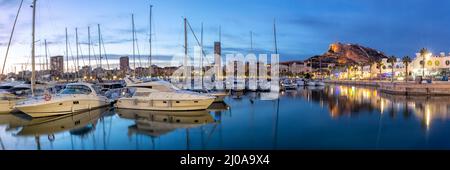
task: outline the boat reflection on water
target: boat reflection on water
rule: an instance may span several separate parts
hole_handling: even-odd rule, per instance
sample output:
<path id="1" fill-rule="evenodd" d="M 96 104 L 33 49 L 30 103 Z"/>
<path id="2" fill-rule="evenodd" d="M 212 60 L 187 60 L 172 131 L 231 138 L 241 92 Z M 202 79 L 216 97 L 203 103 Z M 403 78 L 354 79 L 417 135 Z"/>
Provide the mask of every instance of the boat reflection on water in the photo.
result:
<path id="1" fill-rule="evenodd" d="M 428 129 L 430 127 L 432 120 L 446 120 L 450 119 L 450 96 L 433 96 L 429 97 L 425 96 L 414 96 L 392 95 L 379 92 L 377 89 L 370 87 L 337 86 L 328 86 L 324 89 L 319 91 L 306 89 L 298 91 L 296 95 L 299 95 L 303 98 L 311 102 L 315 102 L 328 109 L 331 117 L 334 118 L 345 116 L 356 116 L 360 114 L 372 114 L 370 113 L 386 114 L 391 118 L 401 117 L 407 119 L 413 117 L 418 118 L 424 127 Z"/>
<path id="2" fill-rule="evenodd" d="M 104 112 L 105 113 L 110 109 L 104 108 L 93 110 L 77 114 L 73 114 L 55 117 L 37 118 L 24 122 L 22 129 L 15 135 L 20 136 L 34 136 L 49 135 L 53 135 L 57 133 L 69 131 L 73 135 L 79 135 L 86 134 L 94 130 L 96 126 L 98 121 Z"/>
<path id="3" fill-rule="evenodd" d="M 135 124 L 128 127 L 128 135 L 131 136 L 134 134 L 142 134 L 147 135 L 153 137 L 158 137 L 169 133 L 178 129 L 188 129 L 197 127 L 202 126 L 208 124 L 214 123 L 214 120 L 207 110 L 195 111 L 179 111 L 181 112 L 155 111 L 132 110 L 126 109 L 117 109 L 116 112 L 121 118 L 134 120 Z"/>

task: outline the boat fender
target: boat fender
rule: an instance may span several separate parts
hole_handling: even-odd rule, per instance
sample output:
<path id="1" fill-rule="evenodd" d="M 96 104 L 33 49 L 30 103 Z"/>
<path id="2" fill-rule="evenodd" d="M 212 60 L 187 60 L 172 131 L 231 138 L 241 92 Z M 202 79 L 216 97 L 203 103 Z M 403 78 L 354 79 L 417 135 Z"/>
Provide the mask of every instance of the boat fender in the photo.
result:
<path id="1" fill-rule="evenodd" d="M 51 143 L 52 142 L 56 139 L 55 138 L 54 134 L 50 134 L 49 136 L 48 134 L 48 139 Z"/>
<path id="2" fill-rule="evenodd" d="M 52 97 L 47 89 L 44 94 L 44 100 L 46 101 L 50 101 Z"/>

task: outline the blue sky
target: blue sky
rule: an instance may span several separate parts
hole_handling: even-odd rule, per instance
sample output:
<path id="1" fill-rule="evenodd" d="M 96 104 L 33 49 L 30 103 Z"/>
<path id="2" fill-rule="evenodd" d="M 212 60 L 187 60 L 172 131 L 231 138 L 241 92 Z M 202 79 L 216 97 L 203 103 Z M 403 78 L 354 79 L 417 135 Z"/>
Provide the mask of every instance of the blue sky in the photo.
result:
<path id="1" fill-rule="evenodd" d="M 204 43 L 208 50 L 218 38 L 218 27 L 222 26 L 222 39 L 224 52 L 248 52 L 250 45 L 250 31 L 253 31 L 254 47 L 258 52 L 269 53 L 274 50 L 272 29 L 273 19 L 277 20 L 278 44 L 282 60 L 301 60 L 314 55 L 324 53 L 332 42 L 356 43 L 378 49 L 389 55 L 403 56 L 408 55 L 413 56 L 419 48 L 426 47 L 435 53 L 450 52 L 448 45 L 450 41 L 450 24 L 449 1 L 441 0 L 428 1 L 424 0 L 320 0 L 196 0 L 42 0 L 38 0 L 37 38 L 41 42 L 45 39 L 50 42 L 49 49 L 51 55 L 63 55 L 65 48 L 64 29 L 68 27 L 72 53 L 75 54 L 75 27 L 79 28 L 80 43 L 87 42 L 87 27 L 91 25 L 93 42 L 97 43 L 97 24 L 101 24 L 103 37 L 108 54 L 127 55 L 132 54 L 131 31 L 131 14 L 134 13 L 140 54 L 148 54 L 149 22 L 149 3 L 153 4 L 153 54 L 163 57 L 183 52 L 183 17 L 187 17 L 197 35 L 200 36 L 200 25 L 204 23 Z M 31 24 L 31 0 L 25 0 L 14 37 L 8 61 L 9 66 L 19 63 L 29 63 Z M 19 0 L 0 0 L 0 58 L 3 62 L 6 46 L 16 11 L 20 2 Z M 189 43 L 191 49 L 196 41 L 189 33 Z M 43 54 L 44 49 L 39 43 L 37 51 L 38 55 Z M 83 55 L 87 53 L 87 46 L 82 46 Z"/>

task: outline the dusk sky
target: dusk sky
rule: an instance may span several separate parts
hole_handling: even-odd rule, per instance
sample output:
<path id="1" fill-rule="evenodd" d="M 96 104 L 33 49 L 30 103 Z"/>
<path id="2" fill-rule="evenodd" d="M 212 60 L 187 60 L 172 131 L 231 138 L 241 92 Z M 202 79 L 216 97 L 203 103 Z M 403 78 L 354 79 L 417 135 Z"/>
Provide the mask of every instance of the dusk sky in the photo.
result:
<path id="1" fill-rule="evenodd" d="M 440 0 L 429 1 L 425 0 L 321 0 L 244 0 L 131 0 L 38 0 L 36 33 L 38 42 L 37 49 L 38 56 L 44 54 L 42 43 L 45 38 L 50 43 L 49 48 L 50 55 L 64 55 L 65 47 L 64 28 L 68 28 L 72 54 L 75 54 L 75 27 L 79 28 L 79 38 L 81 43 L 87 43 L 87 27 L 91 26 L 92 41 L 97 44 L 97 24 L 101 24 L 107 54 L 128 55 L 132 54 L 131 14 L 134 13 L 140 55 L 145 55 L 149 53 L 148 41 L 149 35 L 149 5 L 153 3 L 153 54 L 167 57 L 183 52 L 184 31 L 183 24 L 183 17 L 187 17 L 195 32 L 200 37 L 200 23 L 204 22 L 204 43 L 209 54 L 214 41 L 219 39 L 219 25 L 222 29 L 223 53 L 238 52 L 247 53 L 250 47 L 250 31 L 254 32 L 253 38 L 255 51 L 270 54 L 274 48 L 272 27 L 274 18 L 277 24 L 278 45 L 282 60 L 302 60 L 317 54 L 325 53 L 329 45 L 334 42 L 355 43 L 380 50 L 389 55 L 403 56 L 408 55 L 413 56 L 420 48 L 425 47 L 435 53 L 444 52 L 449 53 L 450 35 L 450 1 Z M 25 0 L 19 19 L 8 60 L 8 70 L 13 64 L 29 62 L 31 38 L 31 0 Z M 6 51 L 6 47 L 20 0 L 0 0 L 0 58 L 2 63 Z M 189 33 L 189 43 L 191 49 L 195 43 L 194 37 Z M 87 55 L 87 46 L 83 45 L 80 50 Z"/>

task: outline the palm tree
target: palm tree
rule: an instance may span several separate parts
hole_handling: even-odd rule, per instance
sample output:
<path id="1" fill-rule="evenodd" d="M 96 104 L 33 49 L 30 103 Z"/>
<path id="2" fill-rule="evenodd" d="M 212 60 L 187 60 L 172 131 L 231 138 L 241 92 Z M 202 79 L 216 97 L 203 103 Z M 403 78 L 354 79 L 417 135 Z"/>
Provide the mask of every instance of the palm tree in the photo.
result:
<path id="1" fill-rule="evenodd" d="M 355 75 L 357 74 L 358 69 L 358 65 L 356 65 L 352 68 L 354 69 L 352 70 Z M 356 81 L 356 76 L 354 80 Z"/>
<path id="2" fill-rule="evenodd" d="M 425 72 L 424 70 L 425 68 L 425 58 L 427 54 L 428 56 L 429 52 L 426 48 L 422 48 L 419 53 L 420 53 L 420 55 L 422 58 L 422 78 L 424 78 L 425 74 L 424 76 Z"/>
<path id="3" fill-rule="evenodd" d="M 392 72 L 390 73 L 392 73 L 391 77 L 391 81 L 393 84 L 394 80 L 394 71 L 395 63 L 397 60 L 398 59 L 394 56 L 392 56 L 388 58 L 388 63 L 392 64 L 391 65 L 391 68 Z"/>
<path id="4" fill-rule="evenodd" d="M 402 58 L 402 62 L 404 63 L 406 71 L 405 74 L 405 81 L 408 82 L 408 75 L 409 77 L 408 69 L 409 63 L 413 62 L 412 61 L 412 60 L 409 56 L 405 56 Z"/>
<path id="5" fill-rule="evenodd" d="M 378 66 L 379 71 L 380 75 L 379 73 L 380 77 L 379 79 L 381 80 L 382 68 L 384 65 L 382 61 L 382 59 L 377 59 L 376 62 L 377 68 Z"/>
<path id="6" fill-rule="evenodd" d="M 372 68 L 373 64 L 377 63 L 375 62 L 377 61 L 372 58 L 369 58 L 368 65 L 369 63 L 369 80 L 372 80 Z"/>

